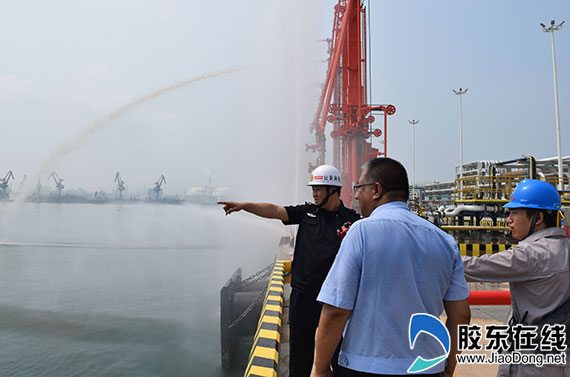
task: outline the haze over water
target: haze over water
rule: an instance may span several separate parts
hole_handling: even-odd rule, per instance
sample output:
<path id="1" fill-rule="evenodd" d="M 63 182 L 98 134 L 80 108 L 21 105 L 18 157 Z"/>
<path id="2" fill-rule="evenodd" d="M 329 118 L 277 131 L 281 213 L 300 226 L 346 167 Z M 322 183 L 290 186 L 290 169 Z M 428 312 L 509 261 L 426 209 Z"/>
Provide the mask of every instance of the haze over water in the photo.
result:
<path id="1" fill-rule="evenodd" d="M 162 173 L 166 178 L 163 195 L 184 194 L 190 187 L 210 184 L 228 188 L 228 200 L 269 201 L 284 205 L 310 199 L 310 190 L 306 189 L 308 153 L 304 146 L 318 96 L 326 44 L 318 41 L 324 36 L 316 31 L 314 6 L 301 1 L 264 3 L 200 2 L 123 3 L 103 2 L 92 3 L 55 2 L 48 7 L 29 7 L 14 3 L 5 13 L 2 28 L 15 38 L 6 40 L 9 59 L 5 59 L 0 80 L 0 123 L 4 125 L 1 172 L 12 170 L 16 179 L 10 183 L 15 192 L 27 173 L 30 186 L 54 187 L 45 174 L 54 170 L 65 182 L 65 190 L 114 191 L 114 174 L 119 171 L 127 186 L 126 194 L 148 189 Z M 8 204 L 0 202 L 0 376 L 231 376 L 220 368 L 219 321 L 219 290 L 234 271 L 242 265 L 245 278 L 273 261 L 280 236 L 290 233 L 280 224 L 241 213 L 226 218 L 220 208 L 183 205 Z M 183 80 L 204 75 L 209 77 L 141 104 L 137 101 Z M 213 78 L 211 73 L 244 66 L 252 69 Z M 128 107 L 129 112 L 113 112 Z"/>
<path id="2" fill-rule="evenodd" d="M 242 372 L 229 373 L 220 368 L 219 323 L 219 290 L 238 266 L 244 266 L 244 278 L 273 261 L 280 236 L 288 234 L 286 228 L 277 224 L 265 223 L 248 216 L 226 218 L 220 208 L 214 206 L 137 204 L 129 205 L 38 204 L 25 203 L 18 217 L 13 219 L 13 227 L 4 232 L 0 248 L 0 376 L 144 376 L 233 376 Z M 7 203 L 0 203 L 0 212 L 4 213 Z"/>

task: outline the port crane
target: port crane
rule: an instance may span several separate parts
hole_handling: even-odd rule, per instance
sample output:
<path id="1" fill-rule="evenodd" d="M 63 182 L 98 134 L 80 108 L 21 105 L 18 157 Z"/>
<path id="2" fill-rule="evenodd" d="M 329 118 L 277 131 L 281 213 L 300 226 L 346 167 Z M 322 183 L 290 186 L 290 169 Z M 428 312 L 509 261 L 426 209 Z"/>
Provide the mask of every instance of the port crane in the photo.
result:
<path id="1" fill-rule="evenodd" d="M 155 199 L 158 200 L 159 198 L 160 193 L 162 190 L 161 188 L 162 184 L 166 184 L 166 181 L 164 175 L 161 175 L 155 184 L 155 186 L 153 189 L 153 190 L 156 194 L 156 195 Z"/>
<path id="2" fill-rule="evenodd" d="M 8 194 L 8 185 L 10 178 L 13 179 L 15 179 L 13 174 L 11 170 L 5 175 L 5 177 L 0 179 L 0 187 L 6 195 Z"/>
<path id="3" fill-rule="evenodd" d="M 387 157 L 387 116 L 395 114 L 396 108 L 390 104 L 371 104 L 368 95 L 367 49 L 366 8 L 360 0 L 339 0 L 334 8 L 335 12 L 331 39 L 327 39 L 329 46 L 328 70 L 315 117 L 310 128 L 315 135 L 315 144 L 305 145 L 307 149 L 317 153 L 316 164 L 309 164 L 309 171 L 325 163 L 326 142 L 325 127 L 327 122 L 332 123 L 333 129 L 331 133 L 333 150 L 333 164 L 341 171 L 343 187 L 348 188 L 355 184 L 361 173 L 361 167 L 367 160 L 380 156 Z M 371 128 L 376 119 L 372 113 L 382 113 L 384 120 L 383 130 Z M 383 151 L 373 147 L 369 138 L 383 136 Z M 347 189 L 342 191 L 342 200 L 352 206 L 351 190 Z"/>
<path id="4" fill-rule="evenodd" d="M 115 176 L 114 182 L 118 183 L 117 184 L 117 188 L 119 192 L 119 199 L 122 199 L 122 194 L 126 189 L 125 183 L 122 179 L 119 172 L 117 172 Z"/>
<path id="5" fill-rule="evenodd" d="M 54 182 L 55 182 L 58 193 L 58 197 L 61 196 L 61 192 L 64 188 L 63 181 L 55 172 L 53 172 L 48 176 L 48 180 L 51 178 L 53 178 Z"/>

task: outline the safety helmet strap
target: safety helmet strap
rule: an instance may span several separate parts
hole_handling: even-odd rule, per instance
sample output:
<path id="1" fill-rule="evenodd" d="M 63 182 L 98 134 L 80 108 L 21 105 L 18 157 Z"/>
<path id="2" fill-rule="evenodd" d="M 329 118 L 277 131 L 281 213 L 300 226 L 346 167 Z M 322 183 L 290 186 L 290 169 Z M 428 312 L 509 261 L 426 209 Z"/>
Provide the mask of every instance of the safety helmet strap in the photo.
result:
<path id="1" fill-rule="evenodd" d="M 527 237 L 534 233 L 534 229 L 538 218 L 539 211 L 536 211 L 533 215 L 532 217 L 530 226 L 528 235 L 527 236 Z"/>
<path id="2" fill-rule="evenodd" d="M 325 198 L 323 200 L 318 206 L 320 208 L 326 204 L 332 195 L 336 192 L 338 192 L 340 196 L 340 188 L 331 186 L 325 186 L 326 188 L 327 194 Z"/>

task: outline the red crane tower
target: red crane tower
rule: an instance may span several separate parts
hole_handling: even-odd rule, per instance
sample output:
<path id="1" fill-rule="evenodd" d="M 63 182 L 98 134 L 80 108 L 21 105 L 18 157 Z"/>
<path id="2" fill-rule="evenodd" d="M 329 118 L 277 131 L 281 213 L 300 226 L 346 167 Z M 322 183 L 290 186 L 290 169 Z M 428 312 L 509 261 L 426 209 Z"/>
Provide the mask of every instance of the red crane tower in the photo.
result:
<path id="1" fill-rule="evenodd" d="M 333 164 L 341 170 L 344 188 L 351 187 L 359 178 L 362 166 L 367 160 L 380 156 L 387 156 L 387 116 L 395 114 L 396 108 L 392 105 L 370 105 L 367 95 L 366 22 L 366 8 L 361 4 L 361 0 L 339 0 L 335 7 L 335 13 L 332 32 L 332 37 L 329 41 L 329 64 L 325 81 L 318 108 L 311 130 L 315 132 L 316 143 L 306 147 L 318 152 L 316 165 L 309 164 L 310 172 L 315 167 L 325 163 L 326 142 L 325 131 L 326 121 L 332 123 L 333 129 L 330 135 L 333 139 Z M 372 130 L 371 126 L 375 119 L 371 112 L 378 112 L 384 114 L 384 130 L 376 129 Z M 379 137 L 383 134 L 384 151 L 380 151 L 367 140 L 373 136 Z M 342 200 L 352 206 L 352 193 L 345 189 L 342 194 Z"/>

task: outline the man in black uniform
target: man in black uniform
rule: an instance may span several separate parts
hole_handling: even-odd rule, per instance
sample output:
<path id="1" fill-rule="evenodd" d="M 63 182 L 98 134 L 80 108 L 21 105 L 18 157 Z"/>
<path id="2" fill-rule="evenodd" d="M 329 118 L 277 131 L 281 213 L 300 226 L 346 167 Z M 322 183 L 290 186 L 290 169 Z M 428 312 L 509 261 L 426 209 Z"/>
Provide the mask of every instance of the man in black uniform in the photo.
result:
<path id="1" fill-rule="evenodd" d="M 340 192 L 342 185 L 339 171 L 331 165 L 321 165 L 314 170 L 308 185 L 312 187 L 313 198 L 315 203 L 286 207 L 268 203 L 230 202 L 217 202 L 223 204 L 226 215 L 242 210 L 267 218 L 279 219 L 286 225 L 298 224 L 299 228 L 297 234 L 293 260 L 289 316 L 290 334 L 290 377 L 309 377 L 313 363 L 315 331 L 318 325 L 322 304 L 316 301 L 317 296 L 339 249 L 341 240 L 339 233 L 346 222 L 355 223 L 361 216 L 353 210 L 345 207 L 340 199 Z"/>

